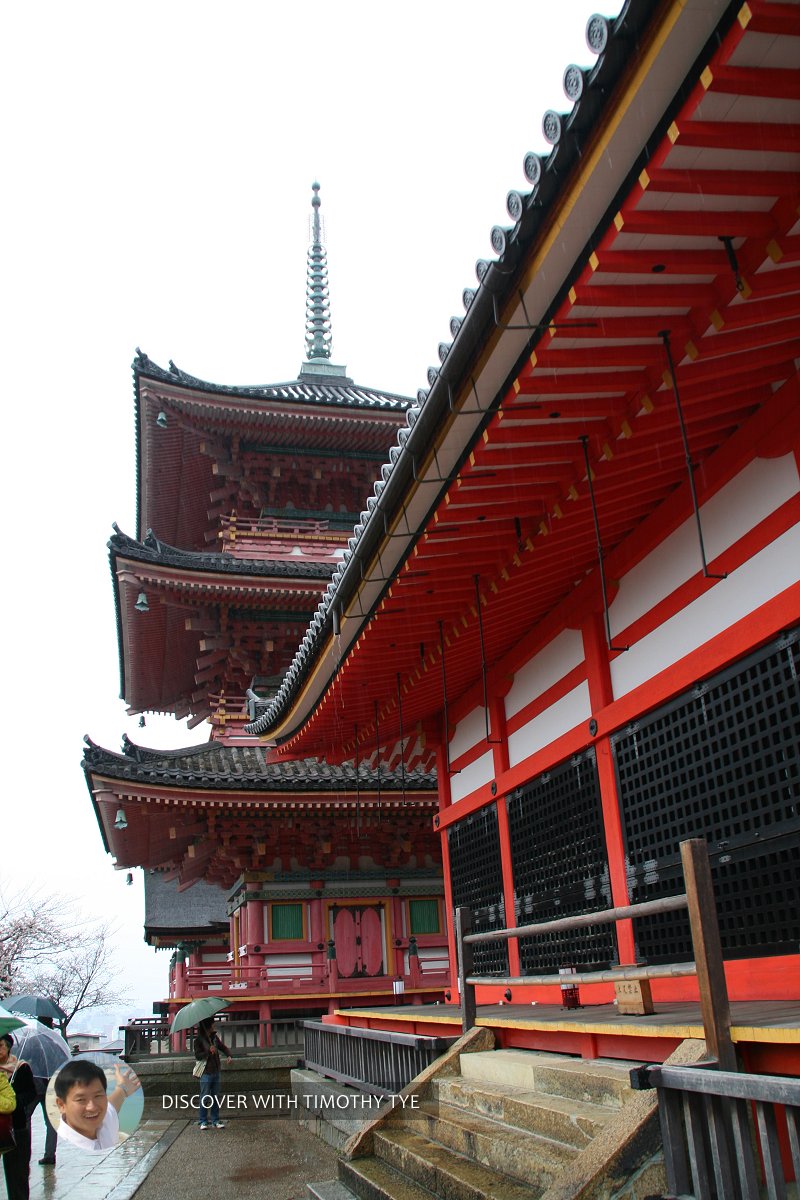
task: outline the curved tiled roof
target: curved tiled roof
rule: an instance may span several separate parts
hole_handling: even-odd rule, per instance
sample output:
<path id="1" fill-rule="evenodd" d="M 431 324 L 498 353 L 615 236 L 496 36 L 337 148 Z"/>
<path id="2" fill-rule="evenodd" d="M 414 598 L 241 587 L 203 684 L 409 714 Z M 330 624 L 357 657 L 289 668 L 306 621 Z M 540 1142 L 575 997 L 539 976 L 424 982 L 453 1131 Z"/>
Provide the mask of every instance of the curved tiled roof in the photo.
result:
<path id="1" fill-rule="evenodd" d="M 143 542 L 123 533 L 114 525 L 115 532 L 108 543 L 112 559 L 112 575 L 114 568 L 114 559 L 119 556 L 129 557 L 141 562 L 220 574 L 323 580 L 331 577 L 335 564 L 315 562 L 304 559 L 291 559 L 267 560 L 243 559 L 217 552 L 187 551 L 163 543 L 149 530 Z"/>
<path id="2" fill-rule="evenodd" d="M 265 385 L 245 386 L 221 385 L 202 380 L 180 369 L 171 360 L 168 369 L 162 368 L 137 348 L 133 367 L 138 394 L 138 379 L 142 377 L 221 397 L 268 401 L 309 403 L 326 407 L 337 407 L 402 412 L 413 403 L 408 397 L 357 384 L 344 374 L 301 373 L 297 380 Z"/>
<path id="3" fill-rule="evenodd" d="M 232 746 L 211 742 L 172 751 L 155 750 L 137 746 L 124 736 L 122 753 L 113 752 L 97 745 L 86 736 L 82 765 L 85 772 L 106 775 L 116 779 L 175 786 L 235 791 L 246 790 L 291 792 L 378 790 L 390 792 L 411 791 L 436 791 L 436 775 L 420 771 L 381 771 L 379 780 L 377 773 L 362 763 L 357 771 L 350 765 L 330 765 L 313 759 L 273 763 L 267 762 L 267 751 L 260 746 Z"/>

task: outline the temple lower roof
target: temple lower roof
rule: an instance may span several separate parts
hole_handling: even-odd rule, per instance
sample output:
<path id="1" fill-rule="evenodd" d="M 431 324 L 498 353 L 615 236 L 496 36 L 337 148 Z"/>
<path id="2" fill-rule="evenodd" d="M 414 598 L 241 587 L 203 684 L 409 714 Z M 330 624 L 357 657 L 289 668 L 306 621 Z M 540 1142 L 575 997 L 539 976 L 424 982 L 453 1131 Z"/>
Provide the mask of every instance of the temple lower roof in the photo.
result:
<path id="1" fill-rule="evenodd" d="M 245 559 L 217 552 L 186 551 L 161 542 L 150 530 L 142 542 L 131 537 L 114 526 L 115 532 L 108 542 L 111 558 L 112 574 L 114 573 L 116 557 L 121 556 L 156 565 L 175 567 L 187 570 L 208 572 L 217 574 L 323 580 L 330 579 L 336 564 L 303 559 Z"/>
<path id="2" fill-rule="evenodd" d="M 121 780 L 220 790 L 254 790 L 287 792 L 379 790 L 389 792 L 427 791 L 436 794 L 436 774 L 419 770 L 393 771 L 381 769 L 380 776 L 366 764 L 361 764 L 357 773 L 353 765 L 330 765 L 314 759 L 276 762 L 268 761 L 269 749 L 259 746 L 229 746 L 214 742 L 171 751 L 154 750 L 135 745 L 124 735 L 122 752 L 113 752 L 97 745 L 86 737 L 82 767 L 87 774 L 99 774 Z"/>

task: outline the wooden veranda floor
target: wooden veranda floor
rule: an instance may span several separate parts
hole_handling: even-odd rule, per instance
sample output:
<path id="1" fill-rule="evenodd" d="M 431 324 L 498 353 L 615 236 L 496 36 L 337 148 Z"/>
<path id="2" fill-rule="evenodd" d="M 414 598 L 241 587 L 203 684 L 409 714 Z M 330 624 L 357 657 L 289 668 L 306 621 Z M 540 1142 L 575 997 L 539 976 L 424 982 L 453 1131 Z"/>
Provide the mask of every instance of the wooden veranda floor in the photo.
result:
<path id="1" fill-rule="evenodd" d="M 478 1007 L 476 1024 L 500 1030 L 527 1031 L 534 1033 L 669 1039 L 703 1038 L 703 1028 L 699 1004 L 689 1002 L 657 1002 L 657 1012 L 646 1016 L 621 1015 L 613 1004 L 595 1005 L 568 1011 L 557 1005 L 483 1005 Z M 748 1001 L 731 1003 L 732 1038 L 735 1043 L 778 1043 L 800 1045 L 800 1001 Z M 460 1011 L 455 1005 L 406 1005 L 387 1008 L 357 1008 L 336 1010 L 348 1023 L 378 1027 L 390 1025 L 397 1029 L 401 1024 L 418 1033 L 447 1033 L 460 1031 Z"/>

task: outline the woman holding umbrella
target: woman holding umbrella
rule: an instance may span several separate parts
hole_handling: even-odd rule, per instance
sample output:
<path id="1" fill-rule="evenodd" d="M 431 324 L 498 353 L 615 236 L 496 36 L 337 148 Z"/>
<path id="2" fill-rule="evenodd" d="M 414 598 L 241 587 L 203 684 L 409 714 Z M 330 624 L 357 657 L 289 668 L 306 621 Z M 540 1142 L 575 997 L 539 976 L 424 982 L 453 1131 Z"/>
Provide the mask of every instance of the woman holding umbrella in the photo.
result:
<path id="1" fill-rule="evenodd" d="M 229 1049 L 218 1035 L 213 1017 L 209 1017 L 198 1024 L 194 1042 L 195 1057 L 198 1063 L 204 1063 L 200 1079 L 200 1130 L 209 1128 L 209 1116 L 212 1129 L 222 1129 L 226 1126 L 219 1118 L 220 1072 L 220 1050 L 225 1054 L 227 1063 L 232 1061 Z"/>
<path id="2" fill-rule="evenodd" d="M 3 1164 L 8 1200 L 29 1200 L 29 1177 L 31 1150 L 31 1115 L 37 1103 L 36 1091 L 30 1066 L 12 1054 L 14 1039 L 10 1033 L 3 1033 L 0 1037 L 0 1069 L 8 1079 L 16 1095 L 16 1107 L 12 1114 L 12 1125 L 16 1146 L 3 1155 Z"/>
<path id="3" fill-rule="evenodd" d="M 220 1050 L 226 1055 L 229 1064 L 231 1060 L 230 1052 L 217 1033 L 213 1020 L 214 1015 L 230 1003 L 220 997 L 206 997 L 188 1003 L 178 1011 L 171 1024 L 170 1033 L 174 1034 L 197 1026 L 194 1042 L 196 1065 L 193 1073 L 200 1076 L 200 1129 L 207 1129 L 209 1125 L 209 1110 L 211 1114 L 211 1123 L 214 1128 L 225 1128 L 219 1117 L 220 1065 Z"/>

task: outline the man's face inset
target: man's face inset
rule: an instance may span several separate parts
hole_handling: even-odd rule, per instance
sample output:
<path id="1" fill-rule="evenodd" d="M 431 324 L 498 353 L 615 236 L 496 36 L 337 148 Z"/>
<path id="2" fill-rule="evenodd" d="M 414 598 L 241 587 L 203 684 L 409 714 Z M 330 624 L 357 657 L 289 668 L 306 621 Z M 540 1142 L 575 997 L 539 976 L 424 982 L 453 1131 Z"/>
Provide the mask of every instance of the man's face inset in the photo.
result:
<path id="1" fill-rule="evenodd" d="M 108 1106 L 108 1098 L 104 1087 L 100 1080 L 94 1079 L 88 1084 L 76 1083 L 69 1089 L 65 1099 L 57 1098 L 57 1103 L 61 1116 L 72 1129 L 90 1139 L 95 1139 L 105 1117 Z"/>

